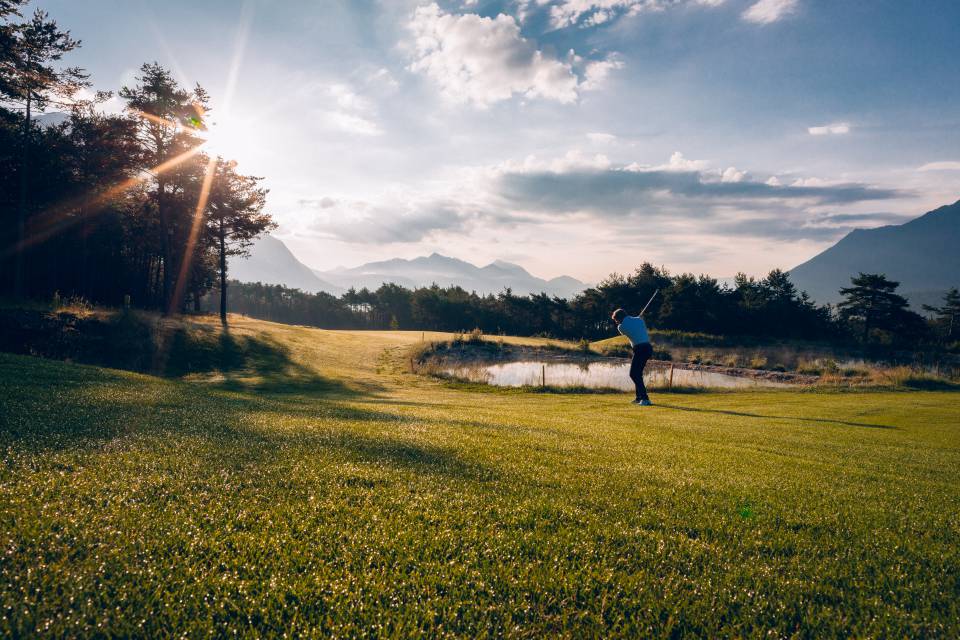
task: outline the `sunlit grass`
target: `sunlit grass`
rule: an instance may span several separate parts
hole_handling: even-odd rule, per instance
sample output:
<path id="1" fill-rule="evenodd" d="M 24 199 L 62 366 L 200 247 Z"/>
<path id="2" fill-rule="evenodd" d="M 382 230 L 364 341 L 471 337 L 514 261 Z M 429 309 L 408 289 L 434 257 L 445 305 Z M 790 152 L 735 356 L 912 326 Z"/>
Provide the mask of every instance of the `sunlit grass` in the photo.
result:
<path id="1" fill-rule="evenodd" d="M 408 372 L 409 348 L 422 341 L 448 339 L 449 335 L 414 332 L 332 332 L 233 318 L 235 338 L 257 336 L 286 350 L 248 370 L 173 380 L 0 354 L 0 546 L 0 635 L 247 636 L 504 636 L 895 637 L 956 637 L 960 632 L 960 407 L 955 394 L 941 392 L 799 393 L 775 391 L 657 396 L 658 407 L 637 408 L 622 394 L 543 394 L 454 386 Z"/>

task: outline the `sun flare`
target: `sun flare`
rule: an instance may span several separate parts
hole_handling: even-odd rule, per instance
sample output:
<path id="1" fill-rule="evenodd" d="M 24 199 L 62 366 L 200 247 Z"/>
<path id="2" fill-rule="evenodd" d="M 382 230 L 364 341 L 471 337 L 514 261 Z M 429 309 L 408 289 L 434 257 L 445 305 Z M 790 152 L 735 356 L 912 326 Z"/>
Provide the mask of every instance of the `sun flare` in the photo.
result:
<path id="1" fill-rule="evenodd" d="M 220 114 L 216 117 L 212 117 L 207 124 L 207 129 L 201 133 L 200 137 L 204 140 L 203 149 L 210 154 L 235 160 L 240 164 L 246 165 L 255 160 L 259 154 L 258 136 L 253 121 L 234 115 Z"/>

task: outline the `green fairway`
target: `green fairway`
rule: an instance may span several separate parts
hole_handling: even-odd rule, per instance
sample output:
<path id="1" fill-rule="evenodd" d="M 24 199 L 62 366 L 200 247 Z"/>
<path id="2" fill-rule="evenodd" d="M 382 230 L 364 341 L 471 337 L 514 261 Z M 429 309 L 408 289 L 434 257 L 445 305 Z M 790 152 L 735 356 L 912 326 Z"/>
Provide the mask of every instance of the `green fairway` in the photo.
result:
<path id="1" fill-rule="evenodd" d="M 546 394 L 454 386 L 409 372 L 408 349 L 421 340 L 421 332 L 333 332 L 237 319 L 232 333 L 271 346 L 244 371 L 174 380 L 0 353 L 0 636 L 247 636 L 684 637 L 960 637 L 960 394 L 944 392 L 740 392 L 654 395 L 655 407 L 634 407 L 626 394 Z"/>

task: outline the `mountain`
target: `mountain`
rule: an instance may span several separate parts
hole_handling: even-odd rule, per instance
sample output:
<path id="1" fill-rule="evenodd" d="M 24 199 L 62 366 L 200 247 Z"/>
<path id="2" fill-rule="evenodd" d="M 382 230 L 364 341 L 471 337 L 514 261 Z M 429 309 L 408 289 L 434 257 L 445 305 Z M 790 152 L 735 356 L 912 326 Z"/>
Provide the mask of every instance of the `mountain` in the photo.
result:
<path id="1" fill-rule="evenodd" d="M 408 260 L 399 258 L 369 263 L 353 268 L 343 267 L 328 271 L 312 270 L 297 259 L 282 241 L 268 234 L 257 240 L 251 248 L 249 258 L 230 258 L 229 273 L 231 278 L 244 282 L 260 282 L 268 284 L 279 284 L 309 292 L 324 291 L 338 296 L 351 287 L 377 289 L 386 281 L 410 288 L 435 284 L 442 286 L 456 285 L 482 294 L 499 292 L 508 286 L 518 295 L 543 292 L 564 297 L 571 297 L 586 288 L 585 284 L 569 276 L 562 276 L 548 280 L 535 277 L 519 265 L 499 260 L 484 267 L 478 267 L 465 261 L 437 254 Z"/>
<path id="2" fill-rule="evenodd" d="M 251 248 L 249 257 L 230 257 L 228 271 L 230 278 L 244 282 L 260 282 L 266 284 L 280 284 L 312 293 L 323 291 L 336 295 L 343 293 L 343 289 L 322 279 L 293 255 L 282 241 L 270 235 L 265 235 L 257 240 Z"/>
<path id="3" fill-rule="evenodd" d="M 840 300 L 839 288 L 850 285 L 850 278 L 860 272 L 886 274 L 890 279 L 901 282 L 898 292 L 907 297 L 915 308 L 924 303 L 937 302 L 949 287 L 960 286 L 960 201 L 931 211 L 904 224 L 854 230 L 833 246 L 790 271 L 791 279 L 799 289 L 804 290 L 819 303 L 832 303 Z"/>
<path id="4" fill-rule="evenodd" d="M 61 112 L 51 112 L 49 113 L 44 113 L 33 116 L 33 120 L 39 127 L 44 128 L 56 127 L 66 122 L 70 121 L 70 114 Z"/>
<path id="5" fill-rule="evenodd" d="M 551 295 L 569 298 L 584 290 L 587 285 L 569 276 L 562 276 L 548 280 L 534 276 L 519 265 L 499 260 L 480 268 L 468 262 L 435 253 L 431 255 L 408 260 L 396 259 L 369 263 L 353 268 L 342 268 L 329 271 L 315 271 L 316 275 L 343 288 L 351 287 L 376 289 L 384 282 L 394 283 L 410 288 L 418 286 L 429 286 L 434 283 L 443 286 L 457 285 L 468 291 L 475 291 L 480 294 L 497 293 L 508 287 L 517 295 L 546 292 Z"/>

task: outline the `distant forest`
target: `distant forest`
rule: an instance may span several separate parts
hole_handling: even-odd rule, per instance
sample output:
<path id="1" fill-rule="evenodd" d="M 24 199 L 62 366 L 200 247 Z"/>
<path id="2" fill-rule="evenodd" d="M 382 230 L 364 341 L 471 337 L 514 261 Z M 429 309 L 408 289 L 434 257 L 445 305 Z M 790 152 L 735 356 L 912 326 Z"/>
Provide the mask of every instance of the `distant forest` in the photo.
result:
<path id="1" fill-rule="evenodd" d="M 261 319 L 335 329 L 402 329 L 460 331 L 479 329 L 488 334 L 535 335 L 571 339 L 608 338 L 615 329 L 609 318 L 612 309 L 623 308 L 633 315 L 639 312 L 656 290 L 660 290 L 644 317 L 655 328 L 733 336 L 837 342 L 860 342 L 897 348 L 950 343 L 960 340 L 960 293 L 951 290 L 941 307 L 927 309 L 933 315 L 927 319 L 909 310 L 907 301 L 895 293 L 898 284 L 876 274 L 861 274 L 851 279 L 851 287 L 844 289 L 845 301 L 836 307 L 816 305 L 791 283 L 787 273 L 776 269 L 760 280 L 740 274 L 731 288 L 712 278 L 690 274 L 672 275 L 646 262 L 629 276 L 615 274 L 569 300 L 543 294 L 518 297 L 508 289 L 497 295 L 481 295 L 456 287 L 433 286 L 411 289 L 387 283 L 374 291 L 352 289 L 338 298 L 326 293 L 311 294 L 277 285 L 232 282 L 229 310 Z"/>

